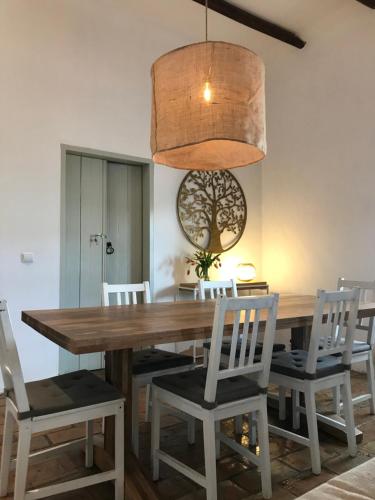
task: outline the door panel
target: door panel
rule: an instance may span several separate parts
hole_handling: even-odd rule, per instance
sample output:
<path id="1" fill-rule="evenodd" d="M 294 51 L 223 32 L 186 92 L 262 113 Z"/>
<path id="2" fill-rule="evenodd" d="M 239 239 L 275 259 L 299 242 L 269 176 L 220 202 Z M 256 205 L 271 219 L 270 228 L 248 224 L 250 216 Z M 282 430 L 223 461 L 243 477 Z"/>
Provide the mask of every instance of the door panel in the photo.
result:
<path id="1" fill-rule="evenodd" d="M 72 308 L 79 307 L 80 297 L 80 236 L 81 230 L 80 217 L 81 205 L 80 207 L 81 185 L 81 156 L 68 154 L 66 158 L 65 181 L 63 188 L 63 195 L 65 198 L 65 210 L 62 221 L 64 234 L 63 239 L 64 244 L 61 254 L 61 293 L 60 302 L 62 307 L 67 308 Z M 79 369 L 79 357 L 72 354 L 68 351 L 61 348 L 59 352 L 59 361 L 60 373 L 64 373 L 74 371 Z"/>
<path id="2" fill-rule="evenodd" d="M 65 183 L 63 192 L 64 210 L 62 219 L 63 231 L 61 289 L 61 307 L 88 307 L 101 305 L 102 282 L 117 283 L 142 282 L 143 275 L 143 168 L 138 166 L 107 162 L 106 160 L 69 153 L 66 158 Z M 60 373 L 81 369 L 95 369 L 103 367 L 103 355 L 99 353 L 77 356 L 60 349 Z M 112 255 L 106 255 L 106 244 L 110 241 L 115 250 Z"/>
<path id="3" fill-rule="evenodd" d="M 82 157 L 81 184 L 81 257 L 80 261 L 81 269 L 80 298 L 80 307 L 88 307 L 101 305 L 101 291 L 100 286 L 103 281 L 103 237 L 97 236 L 95 242 L 94 235 L 104 234 L 103 219 L 104 204 L 103 202 L 104 194 L 103 177 L 104 179 L 103 165 L 103 161 L 95 158 L 88 158 Z"/>
<path id="4" fill-rule="evenodd" d="M 75 307 L 79 307 L 80 301 L 80 243 L 81 225 L 80 221 L 81 205 L 80 201 L 81 181 L 81 157 L 77 155 L 68 155 L 66 163 L 66 175 L 65 198 L 66 202 L 65 221 L 65 250 L 62 257 L 64 259 L 63 266 L 64 271 L 61 278 L 63 282 L 61 301 L 66 308 Z"/>
<path id="5" fill-rule="evenodd" d="M 101 285 L 103 281 L 103 239 L 104 229 L 103 225 L 104 213 L 104 164 L 103 160 L 94 158 L 82 157 L 81 174 L 81 223 L 80 246 L 81 251 L 80 264 L 80 307 L 88 307 L 101 305 Z M 95 369 L 103 367 L 103 361 L 101 352 L 79 356 L 79 365 L 80 369 Z"/>
<path id="6" fill-rule="evenodd" d="M 109 163 L 107 174 L 107 191 L 108 195 L 107 206 L 107 228 L 108 238 L 115 250 L 114 254 L 105 256 L 106 264 L 106 281 L 111 284 L 118 283 L 136 283 L 142 281 L 142 222 L 143 218 L 142 209 L 143 202 L 142 197 L 142 169 L 132 166 L 113 163 Z"/>

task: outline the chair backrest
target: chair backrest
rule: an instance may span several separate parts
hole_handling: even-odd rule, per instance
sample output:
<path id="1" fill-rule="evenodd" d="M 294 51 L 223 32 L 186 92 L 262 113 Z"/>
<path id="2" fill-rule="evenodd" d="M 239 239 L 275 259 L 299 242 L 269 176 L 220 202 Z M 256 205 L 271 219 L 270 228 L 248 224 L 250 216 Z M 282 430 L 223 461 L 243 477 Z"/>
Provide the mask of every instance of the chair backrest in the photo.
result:
<path id="1" fill-rule="evenodd" d="M 215 402 L 218 381 L 224 379 L 243 375 L 252 374 L 252 378 L 257 381 L 260 387 L 266 389 L 268 384 L 273 344 L 274 340 L 279 294 L 267 295 L 269 296 L 231 298 L 219 296 L 216 303 L 207 376 L 206 380 L 204 400 L 208 403 Z M 228 365 L 224 367 L 220 364 L 221 352 L 225 328 L 228 324 L 232 325 L 231 345 Z M 263 347 L 261 356 L 255 356 L 255 350 L 260 329 L 264 330 Z M 241 345 L 238 352 L 238 341 Z"/>
<path id="2" fill-rule="evenodd" d="M 10 391 L 14 391 L 17 408 L 19 412 L 28 412 L 30 409 L 23 376 L 15 340 L 13 334 L 11 322 L 7 306 L 7 302 L 4 300 L 0 300 L 0 365 L 4 383 L 4 391 L 7 395 Z"/>
<path id="3" fill-rule="evenodd" d="M 151 303 L 151 298 L 149 282 L 145 280 L 143 283 L 135 284 L 114 284 L 110 285 L 104 281 L 103 286 L 103 306 L 110 306 L 110 296 L 115 296 L 116 305 L 123 305 L 138 304 L 137 293 L 142 293 L 143 297 L 143 303 Z"/>
<path id="4" fill-rule="evenodd" d="M 210 299 L 214 299 L 221 295 L 222 296 L 226 296 L 229 289 L 233 298 L 238 296 L 236 283 L 234 279 L 225 281 L 212 281 L 198 280 L 198 287 L 199 297 L 202 301 L 206 299 L 206 291 L 208 294 Z"/>
<path id="5" fill-rule="evenodd" d="M 349 367 L 351 363 L 353 338 L 358 312 L 359 298 L 360 288 L 354 288 L 346 291 L 337 291 L 329 292 L 322 290 L 318 290 L 314 313 L 307 361 L 306 366 L 306 373 L 311 374 L 315 374 L 319 357 L 342 353 L 342 363 Z"/>
<path id="6" fill-rule="evenodd" d="M 370 302 L 375 303 L 375 281 L 368 281 L 348 280 L 342 277 L 338 279 L 337 290 L 349 290 L 356 287 L 360 289 L 360 294 L 359 303 L 368 303 Z M 363 331 L 367 333 L 367 338 L 366 340 L 368 344 L 373 345 L 375 344 L 375 327 L 374 316 L 369 318 L 362 318 L 358 319 L 356 325 L 356 329 Z"/>

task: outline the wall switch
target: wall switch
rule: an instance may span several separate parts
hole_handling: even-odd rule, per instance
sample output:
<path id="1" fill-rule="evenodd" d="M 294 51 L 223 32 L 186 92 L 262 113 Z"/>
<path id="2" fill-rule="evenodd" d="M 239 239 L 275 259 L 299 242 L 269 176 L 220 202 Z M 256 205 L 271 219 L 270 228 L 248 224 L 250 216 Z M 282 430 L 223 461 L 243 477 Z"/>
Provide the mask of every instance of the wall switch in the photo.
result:
<path id="1" fill-rule="evenodd" d="M 21 262 L 24 263 L 33 263 L 34 261 L 34 254 L 29 252 L 23 252 L 25 253 L 21 253 Z"/>

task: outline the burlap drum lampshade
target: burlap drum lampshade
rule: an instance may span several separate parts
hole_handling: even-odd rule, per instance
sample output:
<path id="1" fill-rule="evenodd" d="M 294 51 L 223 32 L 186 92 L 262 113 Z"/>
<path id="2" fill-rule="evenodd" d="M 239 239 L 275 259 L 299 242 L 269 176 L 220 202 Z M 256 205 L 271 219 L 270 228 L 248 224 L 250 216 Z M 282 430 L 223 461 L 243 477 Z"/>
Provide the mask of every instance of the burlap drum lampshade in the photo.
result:
<path id="1" fill-rule="evenodd" d="M 152 114 L 151 147 L 154 161 L 169 166 L 183 169 L 206 170 L 225 169 L 247 165 L 258 162 L 263 159 L 266 153 L 265 108 L 264 67 L 262 60 L 254 53 L 243 47 L 229 43 L 207 41 L 186 46 L 168 53 L 156 60 L 152 67 L 153 97 Z"/>

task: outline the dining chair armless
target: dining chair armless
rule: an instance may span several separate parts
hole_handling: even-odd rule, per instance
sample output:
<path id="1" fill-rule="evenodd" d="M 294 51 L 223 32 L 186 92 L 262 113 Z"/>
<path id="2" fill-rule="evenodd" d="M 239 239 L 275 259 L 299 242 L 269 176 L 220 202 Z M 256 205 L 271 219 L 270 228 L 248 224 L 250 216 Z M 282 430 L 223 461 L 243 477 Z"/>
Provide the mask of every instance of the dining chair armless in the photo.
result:
<path id="1" fill-rule="evenodd" d="M 272 494 L 267 411 L 267 390 L 274 337 L 278 303 L 278 294 L 270 296 L 231 298 L 223 296 L 217 298 L 213 323 L 208 366 L 174 376 L 154 377 L 152 395 L 153 400 L 152 417 L 151 456 L 154 480 L 159 479 L 159 462 L 162 461 L 206 489 L 206 499 L 217 500 L 216 458 L 220 456 L 220 441 L 258 466 L 261 474 L 262 490 L 264 498 L 270 498 Z M 203 430 L 205 465 L 205 474 L 200 473 L 160 449 L 160 418 L 161 408 L 165 406 L 178 408 L 203 422 Z M 257 420 L 259 440 L 259 454 L 256 455 L 220 431 L 220 420 L 254 412 L 257 412 Z M 221 365 L 221 354 L 224 332 L 231 324 L 232 338 L 228 366 Z M 255 352 L 260 326 L 265 328 L 264 342 L 261 356 L 256 356 Z M 247 349 L 249 338 L 251 346 Z"/>
<path id="2" fill-rule="evenodd" d="M 350 373 L 352 354 L 353 335 L 357 319 L 359 300 L 359 288 L 348 291 L 327 292 L 323 290 L 318 290 L 308 351 L 300 350 L 294 350 L 282 353 L 273 353 L 271 367 L 270 382 L 284 389 L 291 389 L 293 396 L 293 429 L 299 429 L 300 414 L 304 413 L 307 421 L 308 433 L 307 437 L 274 425 L 269 426 L 270 432 L 309 447 L 313 474 L 320 474 L 321 468 L 317 420 L 346 432 L 350 456 L 356 456 L 356 445 L 352 398 L 351 394 Z M 340 386 L 343 398 L 344 421 L 317 413 L 315 398 L 316 392 L 334 388 Z M 305 406 L 300 406 L 299 397 L 300 393 L 304 394 Z"/>
<path id="3" fill-rule="evenodd" d="M 83 370 L 25 384 L 6 302 L 1 299 L 0 304 L 0 365 L 3 378 L 6 403 L 5 408 L 5 419 L 0 474 L 0 496 L 6 496 L 9 491 L 9 475 L 11 466 L 14 461 L 11 458 L 14 427 L 18 427 L 18 443 L 15 461 L 15 475 L 14 500 L 37 499 L 69 491 L 112 480 L 115 484 L 115 500 L 123 500 L 124 496 L 124 397 L 118 390 L 87 370 Z M 30 445 L 32 434 L 48 431 L 55 428 L 86 422 L 85 464 L 88 468 L 93 466 L 93 420 L 110 416 L 115 416 L 115 463 L 113 469 L 27 491 L 27 476 L 29 461 L 33 459 L 33 454 L 30 454 Z M 56 452 L 56 446 L 35 454 Z"/>
<path id="4" fill-rule="evenodd" d="M 375 328 L 374 317 L 359 319 L 356 324 L 355 332 L 358 336 L 361 334 L 365 336 L 364 340 L 353 339 L 352 356 L 352 364 L 365 362 L 368 387 L 368 393 L 357 396 L 353 398 L 353 404 L 358 404 L 364 401 L 368 401 L 371 415 L 375 413 L 375 379 L 374 356 L 375 334 Z M 360 303 L 375 302 L 375 281 L 360 281 L 348 280 L 343 278 L 339 278 L 337 286 L 337 290 L 349 290 L 356 287 L 360 289 Z M 336 414 L 340 414 L 343 405 L 340 401 L 340 388 L 336 387 L 334 391 L 334 406 Z"/>
<path id="5" fill-rule="evenodd" d="M 229 291 L 233 297 L 237 297 L 238 293 L 236 283 L 234 279 L 227 281 L 209 281 L 199 280 L 198 285 L 198 292 L 200 300 L 213 299 L 220 295 L 226 296 Z M 221 353 L 221 362 L 227 365 L 229 361 L 230 350 L 231 346 L 231 338 L 224 338 Z M 248 415 L 248 431 L 250 443 L 255 445 L 256 441 L 256 426 L 253 415 Z M 235 434 L 242 434 L 243 430 L 243 417 L 242 415 L 235 418 Z M 210 341 L 203 342 L 204 354 L 204 366 L 207 366 L 208 362 L 208 355 L 210 348 Z M 274 343 L 272 348 L 274 352 L 285 351 L 285 344 Z M 261 341 L 258 341 L 255 348 L 255 355 L 257 356 L 261 355 L 263 345 Z M 239 338 L 237 349 L 239 357 L 239 352 L 241 347 L 241 343 Z M 249 343 L 248 341 L 247 352 L 249 349 Z"/>
<path id="6" fill-rule="evenodd" d="M 146 386 L 146 400 L 145 409 L 146 421 L 149 421 L 149 413 L 151 400 L 150 395 L 150 389 L 152 381 L 154 377 L 166 374 L 175 374 L 194 369 L 195 365 L 192 357 L 183 354 L 175 353 L 159 349 L 152 347 L 133 352 L 133 359 L 132 396 L 132 442 L 134 454 L 139 457 L 139 403 L 140 389 Z M 103 283 L 103 305 L 108 307 L 111 303 L 111 297 L 114 297 L 113 305 L 129 305 L 138 303 L 137 294 L 142 294 L 143 304 L 151 303 L 151 298 L 149 282 L 146 281 L 138 284 L 113 284 Z M 193 443 L 195 439 L 194 420 L 188 417 L 188 442 Z M 184 415 L 178 415 L 185 420 Z"/>

